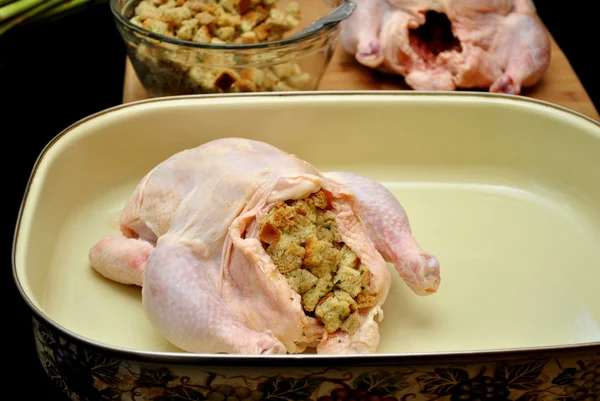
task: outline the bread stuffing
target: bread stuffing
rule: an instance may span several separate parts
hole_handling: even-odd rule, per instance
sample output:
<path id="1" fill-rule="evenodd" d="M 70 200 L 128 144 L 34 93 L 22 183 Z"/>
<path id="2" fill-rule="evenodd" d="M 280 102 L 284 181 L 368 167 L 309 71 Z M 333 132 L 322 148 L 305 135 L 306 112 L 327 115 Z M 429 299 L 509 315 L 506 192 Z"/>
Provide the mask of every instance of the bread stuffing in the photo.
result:
<path id="1" fill-rule="evenodd" d="M 155 95 L 168 94 L 215 93 L 303 90 L 312 88 L 316 81 L 295 62 L 284 61 L 267 66 L 251 66 L 248 62 L 249 56 L 221 50 L 199 49 L 175 49 L 174 44 L 142 42 L 137 48 L 133 62 L 142 73 L 138 74 L 146 87 Z M 179 40 L 217 45 L 230 44 L 252 44 L 282 40 L 288 33 L 297 27 L 301 19 L 301 11 L 298 2 L 289 2 L 281 9 L 276 7 L 278 0 L 143 0 L 135 7 L 130 22 L 151 32 Z"/>
<path id="2" fill-rule="evenodd" d="M 224 44 L 247 44 L 281 40 L 285 34 L 295 28 L 299 23 L 301 16 L 299 4 L 295 2 L 288 3 L 283 10 L 275 8 L 276 1 L 268 0 L 143 0 L 136 6 L 131 22 L 150 31 L 166 36 L 194 42 Z"/>
<path id="3" fill-rule="evenodd" d="M 359 309 L 375 306 L 376 296 L 368 292 L 370 274 L 367 266 L 362 265 L 356 254 L 343 242 L 338 230 L 336 221 L 324 191 L 321 190 L 303 199 L 285 202 L 277 202 L 263 221 L 261 225 L 260 237 L 269 256 L 295 292 L 302 296 L 302 309 L 310 316 L 316 316 L 330 334 L 340 329 L 352 334 L 357 330 L 360 321 Z M 362 292 L 360 307 L 356 298 Z"/>

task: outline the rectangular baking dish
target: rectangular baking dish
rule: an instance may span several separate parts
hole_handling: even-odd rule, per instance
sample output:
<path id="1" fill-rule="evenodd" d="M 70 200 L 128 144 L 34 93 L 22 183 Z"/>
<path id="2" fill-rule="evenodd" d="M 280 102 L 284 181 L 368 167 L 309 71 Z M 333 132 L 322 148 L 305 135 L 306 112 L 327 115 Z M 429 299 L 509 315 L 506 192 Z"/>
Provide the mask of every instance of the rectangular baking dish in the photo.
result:
<path id="1" fill-rule="evenodd" d="M 102 278 L 90 267 L 87 257 L 90 247 L 105 234 L 117 233 L 120 210 L 138 182 L 150 169 L 174 153 L 220 137 L 233 136 L 262 140 L 295 154 L 325 171 L 346 170 L 362 174 L 382 182 L 396 195 L 408 213 L 416 239 L 441 261 L 442 283 L 436 295 L 418 298 L 394 273 L 391 293 L 385 304 L 379 353 L 399 355 L 549 347 L 600 343 L 600 125 L 595 121 L 554 105 L 518 97 L 468 93 L 317 92 L 280 95 L 197 96 L 155 99 L 123 105 L 95 114 L 71 126 L 55 138 L 42 153 L 33 170 L 16 231 L 14 254 L 15 278 L 33 311 L 60 329 L 110 349 L 157 353 L 181 353 L 155 332 L 143 314 L 140 288 L 120 285 Z"/>

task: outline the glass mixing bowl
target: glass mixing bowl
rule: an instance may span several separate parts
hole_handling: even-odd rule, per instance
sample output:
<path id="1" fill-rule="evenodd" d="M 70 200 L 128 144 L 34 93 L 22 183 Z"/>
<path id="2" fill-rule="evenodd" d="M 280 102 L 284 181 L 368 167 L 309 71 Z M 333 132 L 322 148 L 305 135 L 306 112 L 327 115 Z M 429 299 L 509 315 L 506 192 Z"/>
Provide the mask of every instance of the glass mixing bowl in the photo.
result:
<path id="1" fill-rule="evenodd" d="M 118 30 L 126 44 L 127 52 L 137 76 L 151 97 L 203 93 L 220 93 L 316 90 L 332 57 L 336 45 L 340 24 L 327 25 L 309 34 L 292 37 L 308 25 L 331 12 L 341 2 L 319 0 L 109 0 Z M 239 43 L 246 27 L 253 30 L 249 35 L 255 38 L 260 27 L 245 24 L 257 16 L 248 14 L 256 10 L 264 13 L 263 2 L 278 11 L 267 10 L 267 18 L 278 18 L 282 21 L 287 21 L 290 10 L 295 11 L 295 27 L 280 35 L 284 22 L 278 26 L 268 25 L 274 30 L 279 27 L 279 36 L 274 40 L 255 43 Z M 243 8 L 254 7 L 244 13 L 241 27 L 237 16 L 237 26 L 232 23 L 238 43 L 222 43 L 221 37 L 232 34 L 232 29 L 219 30 L 218 25 L 227 25 L 228 14 L 211 23 L 210 30 L 192 20 L 203 21 L 207 14 L 198 15 L 213 4 L 218 4 L 221 11 L 227 8 L 238 7 L 233 13 L 241 13 Z M 207 42 L 196 42 L 196 36 L 201 29 L 215 36 Z M 150 7 L 151 18 L 142 23 L 147 7 Z M 184 18 L 188 18 L 189 31 L 178 31 L 185 25 Z M 155 11 L 163 3 L 173 10 Z M 183 5 L 189 10 L 174 10 Z"/>

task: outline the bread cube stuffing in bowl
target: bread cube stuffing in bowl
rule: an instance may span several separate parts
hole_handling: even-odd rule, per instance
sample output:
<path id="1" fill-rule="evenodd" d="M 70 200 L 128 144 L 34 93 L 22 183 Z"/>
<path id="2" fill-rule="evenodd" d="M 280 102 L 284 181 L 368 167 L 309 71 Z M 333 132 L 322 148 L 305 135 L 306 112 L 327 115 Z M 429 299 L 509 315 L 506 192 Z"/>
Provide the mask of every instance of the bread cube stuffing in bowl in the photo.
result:
<path id="1" fill-rule="evenodd" d="M 150 97 L 210 93 L 273 92 L 316 90 L 333 54 L 337 42 L 339 23 L 327 24 L 316 30 L 298 35 L 307 26 L 330 13 L 343 1 L 306 0 L 110 0 L 111 7 L 119 33 L 124 41 L 135 72 Z"/>

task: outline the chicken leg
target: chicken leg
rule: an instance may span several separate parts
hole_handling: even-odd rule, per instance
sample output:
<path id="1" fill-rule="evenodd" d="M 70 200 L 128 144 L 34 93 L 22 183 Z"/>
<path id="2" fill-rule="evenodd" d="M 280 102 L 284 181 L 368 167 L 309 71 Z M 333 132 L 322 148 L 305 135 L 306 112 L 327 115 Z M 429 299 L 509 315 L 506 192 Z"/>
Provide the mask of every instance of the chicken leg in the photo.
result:
<path id="1" fill-rule="evenodd" d="M 107 236 L 94 245 L 89 252 L 89 259 L 93 261 L 93 266 L 97 272 L 109 279 L 124 284 L 142 286 L 145 267 L 147 260 L 154 249 L 153 245 L 147 241 L 134 238 L 130 238 L 124 235 L 117 236 Z"/>
<path id="2" fill-rule="evenodd" d="M 404 209 L 393 194 L 381 184 L 356 174 L 345 172 L 332 172 L 325 175 L 349 188 L 357 197 L 360 207 L 360 214 L 365 223 L 369 237 L 374 241 L 376 248 L 387 262 L 393 263 L 397 271 L 409 287 L 418 295 L 427 295 L 437 292 L 440 282 L 440 270 L 439 261 L 431 254 L 422 250 L 412 234 L 408 218 Z"/>

